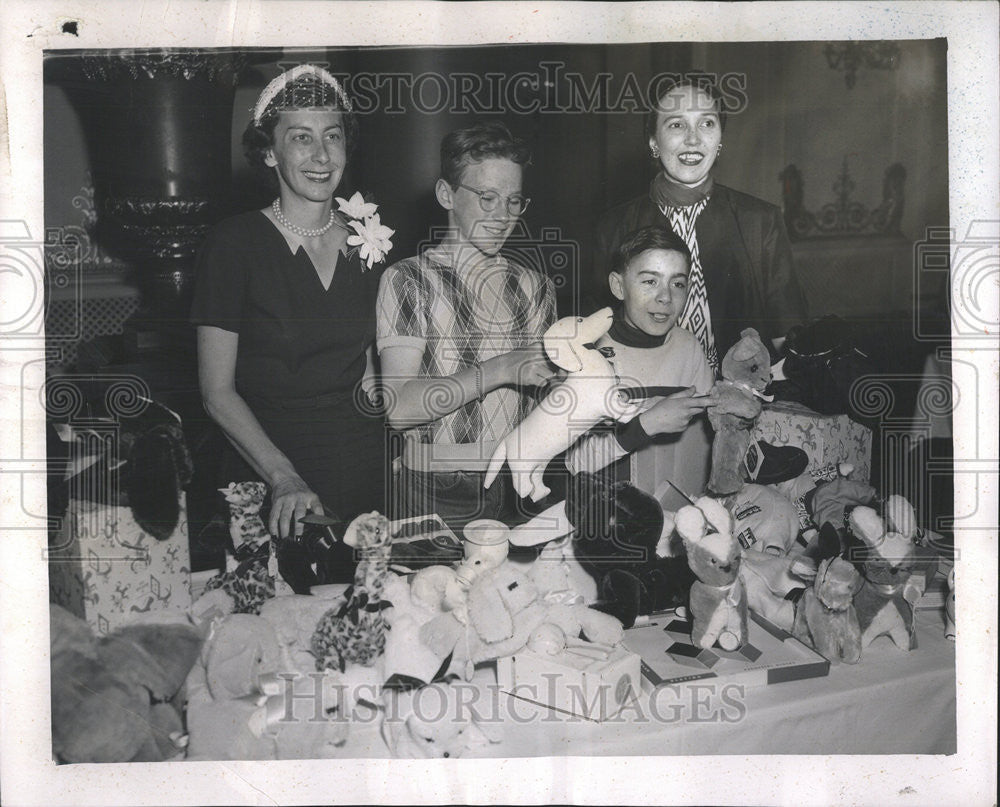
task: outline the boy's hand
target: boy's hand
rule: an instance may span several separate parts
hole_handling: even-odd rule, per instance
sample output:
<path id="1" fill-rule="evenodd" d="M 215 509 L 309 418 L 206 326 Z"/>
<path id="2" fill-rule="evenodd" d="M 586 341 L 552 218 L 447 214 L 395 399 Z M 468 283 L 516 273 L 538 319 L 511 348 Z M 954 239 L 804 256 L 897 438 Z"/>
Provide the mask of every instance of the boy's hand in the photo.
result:
<path id="1" fill-rule="evenodd" d="M 691 419 L 705 409 L 708 404 L 708 399 L 703 396 L 698 396 L 693 386 L 664 398 L 639 416 L 641 425 L 648 435 L 664 433 L 677 433 L 686 429 Z"/>
<path id="2" fill-rule="evenodd" d="M 524 347 L 516 349 L 491 359 L 490 362 L 495 362 L 495 377 L 497 386 L 505 384 L 516 386 L 542 386 L 559 373 L 558 368 L 548 360 L 542 342 L 538 341 Z"/>

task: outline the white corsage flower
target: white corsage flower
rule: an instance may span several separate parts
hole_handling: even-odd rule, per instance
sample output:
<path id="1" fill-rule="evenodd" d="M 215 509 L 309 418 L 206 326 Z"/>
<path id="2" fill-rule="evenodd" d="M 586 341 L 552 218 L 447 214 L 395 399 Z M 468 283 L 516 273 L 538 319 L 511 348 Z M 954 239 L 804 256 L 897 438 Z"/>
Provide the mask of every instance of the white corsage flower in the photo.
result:
<path id="1" fill-rule="evenodd" d="M 348 226 L 354 230 L 354 234 L 348 236 L 347 245 L 353 248 L 351 254 L 357 251 L 369 270 L 375 263 L 383 261 L 392 246 L 390 238 L 395 231 L 381 223 L 377 204 L 366 201 L 360 192 L 355 192 L 349 200 L 337 196 L 338 210 L 349 218 Z"/>
<path id="2" fill-rule="evenodd" d="M 371 269 L 374 263 L 381 262 L 392 247 L 390 239 L 395 231 L 381 223 L 379 214 L 375 213 L 367 217 L 363 221 L 353 220 L 349 222 L 349 226 L 354 229 L 356 234 L 348 236 L 347 244 L 358 248 L 360 257 L 366 262 L 367 268 Z M 376 205 L 366 205 L 374 209 Z"/>
<path id="3" fill-rule="evenodd" d="M 364 219 L 374 215 L 377 210 L 377 204 L 366 202 L 360 192 L 355 192 L 349 200 L 340 197 L 334 198 L 338 205 L 338 210 L 347 216 L 352 219 Z"/>

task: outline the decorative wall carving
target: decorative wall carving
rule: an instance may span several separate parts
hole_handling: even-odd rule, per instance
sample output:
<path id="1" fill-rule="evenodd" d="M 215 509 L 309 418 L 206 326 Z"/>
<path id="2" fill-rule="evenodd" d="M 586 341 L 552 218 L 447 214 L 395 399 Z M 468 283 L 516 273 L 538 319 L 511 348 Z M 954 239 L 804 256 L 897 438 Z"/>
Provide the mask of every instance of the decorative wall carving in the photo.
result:
<path id="1" fill-rule="evenodd" d="M 804 204 L 804 181 L 801 171 L 793 164 L 787 165 L 778 176 L 783 185 L 782 192 L 784 217 L 789 236 L 792 240 L 841 235 L 899 235 L 904 203 L 904 186 L 907 172 L 901 163 L 894 163 L 886 169 L 883 180 L 883 198 L 877 207 L 870 208 L 852 198 L 855 185 L 849 171 L 846 155 L 838 176 L 833 185 L 834 200 L 825 204 L 816 212 L 808 211 Z"/>
<path id="2" fill-rule="evenodd" d="M 843 70 L 845 74 L 845 84 L 848 90 L 855 86 L 857 73 L 861 67 L 877 70 L 895 70 L 899 65 L 901 53 L 899 44 L 889 41 L 846 41 L 848 42 L 828 43 L 823 50 L 829 67 L 836 70 Z"/>

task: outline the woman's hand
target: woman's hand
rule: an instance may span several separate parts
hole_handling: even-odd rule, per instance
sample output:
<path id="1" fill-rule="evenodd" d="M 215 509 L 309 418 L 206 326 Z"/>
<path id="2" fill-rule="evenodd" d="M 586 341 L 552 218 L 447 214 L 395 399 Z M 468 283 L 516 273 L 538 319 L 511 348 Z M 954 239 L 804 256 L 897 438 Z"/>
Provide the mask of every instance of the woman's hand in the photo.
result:
<path id="1" fill-rule="evenodd" d="M 325 513 L 318 497 L 298 475 L 283 477 L 273 484 L 271 490 L 271 509 L 269 523 L 269 532 L 283 539 L 293 536 L 301 536 L 304 527 L 299 520 L 309 512 L 321 515 Z"/>
<path id="2" fill-rule="evenodd" d="M 709 403 L 706 397 L 697 395 L 693 386 L 664 398 L 640 415 L 640 423 L 647 434 L 674 433 L 684 431 L 692 418 L 704 410 Z"/>
<path id="3" fill-rule="evenodd" d="M 542 342 L 538 341 L 492 358 L 483 363 L 484 372 L 487 376 L 486 381 L 486 389 L 492 389 L 503 385 L 520 386 L 542 386 L 560 373 L 559 369 L 549 361 Z"/>

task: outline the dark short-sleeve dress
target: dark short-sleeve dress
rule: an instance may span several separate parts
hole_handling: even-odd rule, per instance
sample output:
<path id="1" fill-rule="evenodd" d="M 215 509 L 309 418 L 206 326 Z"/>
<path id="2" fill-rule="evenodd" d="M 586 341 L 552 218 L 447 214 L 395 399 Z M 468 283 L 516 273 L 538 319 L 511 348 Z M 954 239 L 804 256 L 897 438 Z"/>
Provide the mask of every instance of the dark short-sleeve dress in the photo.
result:
<path id="1" fill-rule="evenodd" d="M 298 473 L 319 497 L 326 511 L 346 520 L 375 509 L 385 512 L 384 486 L 386 460 L 384 419 L 369 403 L 360 386 L 366 365 L 366 350 L 375 341 L 375 308 L 380 268 L 367 269 L 358 256 L 340 256 L 330 287 L 325 290 L 307 253 L 300 247 L 293 256 L 282 234 L 263 213 L 256 211 L 229 218 L 212 229 L 198 257 L 192 323 L 213 326 L 239 334 L 235 384 L 270 439 L 290 460 Z M 223 461 L 223 483 L 260 478 L 231 448 Z"/>

